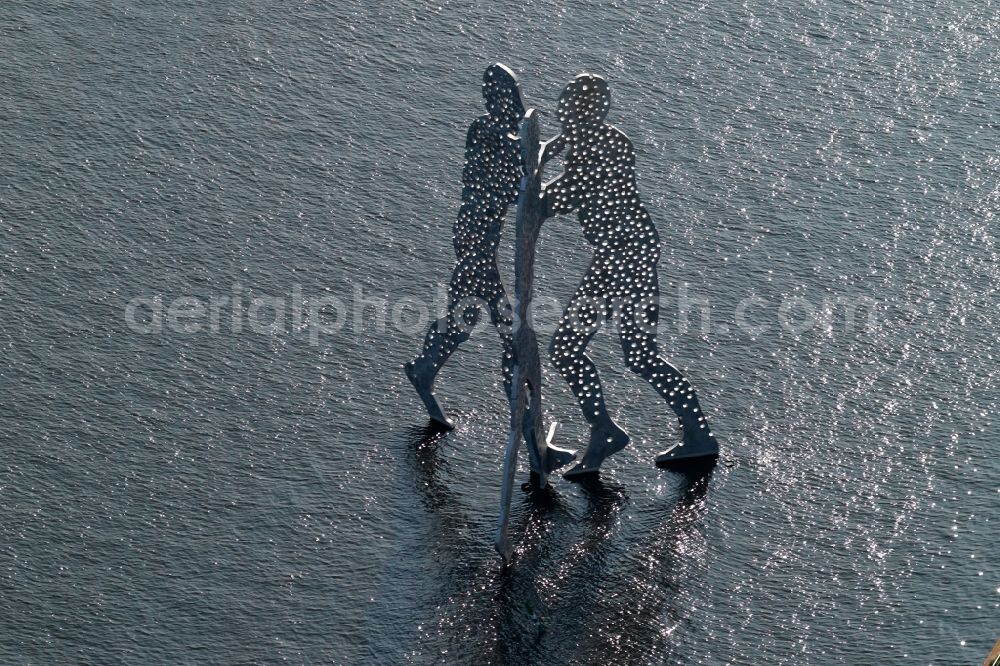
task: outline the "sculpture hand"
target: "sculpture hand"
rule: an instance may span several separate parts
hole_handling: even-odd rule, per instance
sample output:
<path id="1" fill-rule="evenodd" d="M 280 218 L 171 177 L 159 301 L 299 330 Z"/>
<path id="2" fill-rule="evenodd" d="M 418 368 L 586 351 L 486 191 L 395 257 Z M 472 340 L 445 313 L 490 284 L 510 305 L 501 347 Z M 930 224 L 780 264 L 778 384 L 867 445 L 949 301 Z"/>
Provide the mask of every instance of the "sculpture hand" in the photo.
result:
<path id="1" fill-rule="evenodd" d="M 539 170 L 548 161 L 559 154 L 565 147 L 566 141 L 561 133 L 549 140 L 542 143 L 539 160 Z"/>

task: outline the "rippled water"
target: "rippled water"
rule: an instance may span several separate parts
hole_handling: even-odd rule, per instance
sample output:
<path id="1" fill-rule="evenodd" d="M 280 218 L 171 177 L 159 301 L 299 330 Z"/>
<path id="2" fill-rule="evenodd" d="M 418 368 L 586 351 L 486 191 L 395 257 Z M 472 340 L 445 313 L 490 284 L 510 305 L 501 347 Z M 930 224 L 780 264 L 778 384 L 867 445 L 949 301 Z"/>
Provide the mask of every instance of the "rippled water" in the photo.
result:
<path id="1" fill-rule="evenodd" d="M 1000 486 L 997 348 L 998 68 L 998 11 L 992 2 L 614 3 L 598 8 L 532 0 L 522 3 L 329 3 L 9 4 L 0 18 L 3 119 L 0 123 L 0 319 L 3 464 L 0 468 L 0 661 L 7 663 L 540 663 L 763 664 L 980 663 L 1000 630 L 1000 565 L 995 554 Z M 707 478 L 691 479 L 653 468 L 651 456 L 672 442 L 668 413 L 642 381 L 624 372 L 613 335 L 598 335 L 595 351 L 613 411 L 635 442 L 609 462 L 601 483 L 583 486 L 556 479 L 551 496 L 516 499 L 517 565 L 504 574 L 491 545 L 506 419 L 494 333 L 484 328 L 447 365 L 438 386 L 459 427 L 442 438 L 425 436 L 421 408 L 399 367 L 418 352 L 423 330 L 412 309 L 380 327 L 373 306 L 353 311 L 355 293 L 390 302 L 430 298 L 448 278 L 465 129 L 479 111 L 479 76 L 496 59 L 519 71 L 527 103 L 551 110 L 563 84 L 583 69 L 608 77 L 613 97 L 610 119 L 636 143 L 639 185 L 662 238 L 663 349 L 696 384 L 724 449 L 722 464 Z M 236 293 L 246 309 L 254 296 L 340 298 L 345 304 L 341 330 L 311 337 L 287 312 L 274 334 L 255 332 L 222 303 L 216 330 L 140 332 L 125 317 L 130 299 L 222 298 Z M 588 248 L 572 216 L 548 221 L 539 247 L 537 291 L 548 303 L 565 303 L 586 266 Z M 547 368 L 547 406 L 566 446 L 581 445 L 586 434 L 568 388 Z M 823 302 L 862 304 L 857 318 L 799 327 Z M 736 320 L 738 303 L 755 296 L 745 314 L 755 334 Z"/>

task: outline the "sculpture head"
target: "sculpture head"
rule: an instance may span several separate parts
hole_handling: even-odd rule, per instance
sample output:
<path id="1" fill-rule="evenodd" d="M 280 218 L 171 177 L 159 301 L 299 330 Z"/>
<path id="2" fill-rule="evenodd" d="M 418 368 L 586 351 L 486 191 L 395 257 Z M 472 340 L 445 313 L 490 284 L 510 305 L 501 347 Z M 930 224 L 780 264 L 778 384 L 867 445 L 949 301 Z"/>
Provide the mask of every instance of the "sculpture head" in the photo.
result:
<path id="1" fill-rule="evenodd" d="M 486 108 L 489 114 L 494 121 L 516 128 L 524 114 L 525 110 L 516 77 L 512 70 L 499 62 L 488 67 L 484 73 L 482 89 Z"/>
<path id="2" fill-rule="evenodd" d="M 607 116 L 610 106 L 610 94 L 607 82 L 603 77 L 585 73 L 577 76 L 565 87 L 559 99 L 557 107 L 557 116 L 565 131 L 575 127 L 596 125 L 601 123 Z"/>

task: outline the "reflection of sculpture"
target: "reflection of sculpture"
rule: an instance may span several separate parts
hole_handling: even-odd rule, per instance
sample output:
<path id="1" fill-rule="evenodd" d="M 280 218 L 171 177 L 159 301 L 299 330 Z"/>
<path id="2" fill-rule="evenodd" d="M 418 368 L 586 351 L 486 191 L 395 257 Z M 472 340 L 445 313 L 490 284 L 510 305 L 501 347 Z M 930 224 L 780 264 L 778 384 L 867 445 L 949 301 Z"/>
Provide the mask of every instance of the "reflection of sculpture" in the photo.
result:
<path id="1" fill-rule="evenodd" d="M 634 170 L 635 157 L 631 142 L 621 131 L 604 122 L 611 100 L 605 79 L 585 73 L 575 78 L 564 90 L 557 105 L 562 132 L 544 146 L 542 163 L 567 147 L 564 173 L 544 188 L 548 214 L 576 211 L 585 236 L 594 248 L 594 258 L 562 318 L 551 344 L 551 360 L 571 387 L 591 428 L 590 442 L 579 463 L 566 473 L 567 478 L 596 471 L 604 459 L 628 445 L 629 437 L 609 416 L 596 367 L 584 351 L 601 322 L 617 310 L 620 341 L 627 366 L 653 386 L 678 414 L 684 441 L 656 457 L 659 464 L 717 457 L 718 448 L 691 384 L 658 353 L 656 338 L 659 298 L 657 267 L 660 251 L 657 231 L 639 197 Z"/>
<path id="2" fill-rule="evenodd" d="M 447 317 L 432 323 L 427 333 L 421 355 L 406 365 L 406 372 L 425 405 L 432 420 L 445 428 L 452 425 L 433 393 L 433 384 L 438 372 L 460 343 L 468 339 L 484 305 L 489 309 L 491 320 L 500 333 L 504 350 L 502 364 L 505 392 L 510 395 L 512 352 L 510 308 L 497 266 L 496 256 L 507 207 L 516 200 L 522 172 L 522 160 L 516 134 L 524 109 L 516 79 L 512 71 L 501 63 L 488 67 L 483 78 L 483 95 L 488 113 L 477 118 L 471 125 L 467 135 L 463 176 L 462 206 L 453 230 L 453 239 L 457 260 L 449 287 L 449 301 Z"/>

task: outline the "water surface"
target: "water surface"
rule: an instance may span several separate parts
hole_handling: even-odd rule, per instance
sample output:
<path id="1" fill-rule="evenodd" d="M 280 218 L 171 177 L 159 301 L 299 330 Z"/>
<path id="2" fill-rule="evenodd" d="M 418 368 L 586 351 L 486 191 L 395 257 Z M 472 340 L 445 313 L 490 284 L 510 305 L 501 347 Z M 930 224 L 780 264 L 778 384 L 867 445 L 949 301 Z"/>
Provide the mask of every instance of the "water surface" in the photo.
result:
<path id="1" fill-rule="evenodd" d="M 523 2 L 358 3 L 14 3 L 2 14 L 0 220 L 4 240 L 0 282 L 0 442 L 0 661 L 7 663 L 476 663 L 797 664 L 978 663 L 998 636 L 1000 570 L 995 551 L 998 493 L 997 284 L 997 9 L 991 2 L 615 3 L 598 8 L 535 0 Z M 711 476 L 693 480 L 653 468 L 652 456 L 673 442 L 672 417 L 643 382 L 625 372 L 612 331 L 594 343 L 613 413 L 634 437 L 634 444 L 608 462 L 601 484 L 582 486 L 556 479 L 550 497 L 516 497 L 519 563 L 504 575 L 491 545 L 506 419 L 495 334 L 479 330 L 441 374 L 439 391 L 459 426 L 445 437 L 426 437 L 421 409 L 399 368 L 419 350 L 423 325 L 391 312 L 405 298 L 430 299 L 448 279 L 466 127 L 480 110 L 479 77 L 497 59 L 519 71 L 527 103 L 551 111 L 563 84 L 584 69 L 607 77 L 614 97 L 610 119 L 634 140 L 640 189 L 663 238 L 661 345 L 697 386 L 725 451 Z M 273 334 L 255 332 L 222 303 L 216 330 L 138 332 L 126 322 L 129 300 L 238 297 L 245 311 L 254 297 L 293 297 L 339 297 L 345 304 L 343 327 L 312 340 L 287 309 Z M 539 246 L 537 292 L 552 303 L 565 303 L 586 266 L 588 249 L 574 218 L 548 221 Z M 546 367 L 547 419 L 561 422 L 560 443 L 579 447 L 586 434 L 569 389 Z M 829 324 L 781 327 L 781 309 L 794 325 L 825 302 L 876 304 L 849 327 L 841 304 Z M 353 310 L 355 294 L 390 303 L 384 327 L 372 306 Z M 737 305 L 755 295 L 745 321 L 761 330 L 737 326 Z"/>

